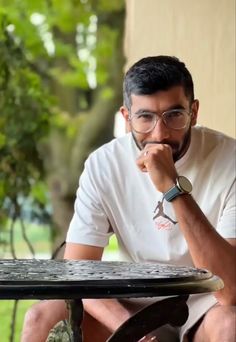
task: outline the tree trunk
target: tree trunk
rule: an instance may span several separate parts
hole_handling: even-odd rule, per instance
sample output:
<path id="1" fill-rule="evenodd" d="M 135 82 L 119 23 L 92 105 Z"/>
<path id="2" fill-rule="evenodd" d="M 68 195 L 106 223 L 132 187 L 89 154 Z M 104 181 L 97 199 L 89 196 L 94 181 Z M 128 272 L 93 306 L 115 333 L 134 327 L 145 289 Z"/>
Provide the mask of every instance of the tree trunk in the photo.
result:
<path id="1" fill-rule="evenodd" d="M 87 115 L 86 123 L 79 129 L 79 133 L 73 142 L 67 138 L 67 137 L 59 132 L 53 132 L 51 136 L 49 149 L 44 152 L 44 162 L 46 167 L 53 211 L 53 222 L 56 229 L 56 237 L 54 245 L 54 249 L 65 239 L 69 224 L 73 214 L 73 207 L 76 189 L 77 189 L 79 177 L 83 169 L 84 162 L 91 151 L 110 140 L 113 136 L 114 116 L 122 102 L 122 85 L 124 60 L 123 53 L 124 10 L 119 13 L 110 13 L 108 18 L 102 18 L 108 26 L 115 27 L 117 31 L 115 49 L 107 67 L 109 71 L 109 78 L 105 86 L 111 88 L 113 92 L 113 97 L 108 100 L 104 99 L 102 95 L 103 88 L 98 87 L 94 96 L 93 104 Z M 98 33 L 98 45 L 99 43 L 99 31 Z M 62 257 L 62 253 L 58 256 Z"/>

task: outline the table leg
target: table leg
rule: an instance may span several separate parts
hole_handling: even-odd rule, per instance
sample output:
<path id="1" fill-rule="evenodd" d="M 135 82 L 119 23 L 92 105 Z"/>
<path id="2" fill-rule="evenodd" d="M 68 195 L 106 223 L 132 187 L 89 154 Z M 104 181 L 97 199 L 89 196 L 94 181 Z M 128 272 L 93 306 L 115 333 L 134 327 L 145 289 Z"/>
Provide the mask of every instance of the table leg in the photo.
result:
<path id="1" fill-rule="evenodd" d="M 72 300 L 66 300 L 69 312 L 69 324 L 71 328 L 71 335 L 72 342 L 81 342 L 83 341 L 82 332 L 81 326 L 83 318 L 83 307 L 82 300 L 80 299 L 74 299 Z"/>
<path id="2" fill-rule="evenodd" d="M 188 307 L 186 303 L 188 296 L 181 296 L 177 297 L 173 297 L 162 300 L 148 306 L 138 312 L 120 326 L 114 333 L 106 342 L 133 342 L 137 341 L 147 334 L 156 329 L 166 324 L 169 324 L 173 326 L 180 326 L 184 324 L 187 320 L 188 316 Z"/>

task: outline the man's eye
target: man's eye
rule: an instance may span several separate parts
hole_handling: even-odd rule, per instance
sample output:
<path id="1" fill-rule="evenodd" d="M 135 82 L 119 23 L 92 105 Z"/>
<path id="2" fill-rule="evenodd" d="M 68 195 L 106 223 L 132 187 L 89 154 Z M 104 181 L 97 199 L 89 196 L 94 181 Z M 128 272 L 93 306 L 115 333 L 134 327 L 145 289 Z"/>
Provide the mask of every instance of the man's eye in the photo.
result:
<path id="1" fill-rule="evenodd" d="M 173 111 L 175 112 L 170 112 L 166 113 L 165 117 L 166 116 L 168 118 L 176 118 L 184 116 L 182 115 L 184 114 L 180 111 Z"/>

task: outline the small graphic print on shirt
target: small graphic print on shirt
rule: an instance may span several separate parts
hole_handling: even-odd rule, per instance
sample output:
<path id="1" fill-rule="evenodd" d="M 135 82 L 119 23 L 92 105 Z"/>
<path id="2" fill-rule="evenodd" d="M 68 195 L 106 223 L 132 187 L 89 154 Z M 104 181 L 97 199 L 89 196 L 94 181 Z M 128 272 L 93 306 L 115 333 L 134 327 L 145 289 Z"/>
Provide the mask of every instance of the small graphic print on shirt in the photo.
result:
<path id="1" fill-rule="evenodd" d="M 158 201 L 157 205 L 154 211 L 154 214 L 153 219 L 155 223 L 156 228 L 161 229 L 171 229 L 172 226 L 178 223 L 178 222 L 173 220 L 172 218 L 165 214 L 163 203 L 164 199 L 163 197 L 161 201 Z"/>

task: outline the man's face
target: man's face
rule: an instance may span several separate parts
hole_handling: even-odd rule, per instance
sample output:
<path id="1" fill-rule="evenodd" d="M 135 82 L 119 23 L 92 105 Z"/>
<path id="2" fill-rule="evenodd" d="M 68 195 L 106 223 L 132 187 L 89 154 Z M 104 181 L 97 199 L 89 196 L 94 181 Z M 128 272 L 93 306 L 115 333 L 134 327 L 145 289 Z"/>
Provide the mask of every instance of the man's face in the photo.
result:
<path id="1" fill-rule="evenodd" d="M 166 91 L 159 91 L 151 95 L 131 95 L 131 104 L 130 113 L 126 107 L 121 107 L 121 111 L 127 123 L 128 130 L 131 131 L 138 147 L 142 149 L 148 144 L 167 144 L 171 146 L 173 153 L 173 159 L 175 161 L 181 158 L 187 150 L 190 142 L 191 134 L 191 126 L 195 125 L 197 120 L 198 102 L 196 99 L 191 106 L 189 99 L 185 96 L 184 90 L 182 86 L 175 86 Z M 160 117 L 163 112 L 170 110 L 171 109 L 185 109 L 192 113 L 185 128 L 177 130 L 166 127 L 166 126 L 162 119 L 158 120 L 153 130 L 147 133 L 138 133 L 134 131 L 130 122 L 129 118 L 136 113 L 142 112 L 154 113 Z"/>

